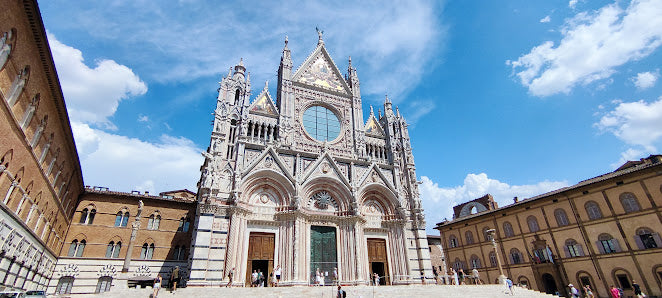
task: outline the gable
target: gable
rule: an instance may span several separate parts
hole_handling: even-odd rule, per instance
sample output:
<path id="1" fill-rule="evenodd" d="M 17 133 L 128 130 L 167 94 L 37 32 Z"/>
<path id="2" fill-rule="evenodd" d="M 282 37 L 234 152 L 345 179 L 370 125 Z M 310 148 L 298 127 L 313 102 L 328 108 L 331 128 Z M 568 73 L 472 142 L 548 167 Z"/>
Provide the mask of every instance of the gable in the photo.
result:
<path id="1" fill-rule="evenodd" d="M 351 91 L 341 75 L 339 71 L 326 51 L 323 45 L 319 45 L 313 53 L 308 58 L 304 64 L 298 69 L 293 78 L 293 81 L 344 94 L 351 94 Z"/>
<path id="2" fill-rule="evenodd" d="M 330 177 L 334 179 L 338 180 L 348 187 L 350 187 L 349 181 L 336 162 L 331 157 L 328 152 L 326 152 L 316 160 L 313 164 L 308 167 L 309 169 L 304 175 L 302 182 L 305 182 L 313 178 L 320 177 Z"/>
<path id="3" fill-rule="evenodd" d="M 374 116 L 371 116 L 368 120 L 364 128 L 366 134 L 379 137 L 384 137 L 384 135 L 383 131 L 381 127 Z"/>
<path id="4" fill-rule="evenodd" d="M 250 113 L 261 114 L 267 116 L 278 116 L 277 110 L 269 94 L 266 85 L 265 88 L 251 105 L 249 108 Z"/>

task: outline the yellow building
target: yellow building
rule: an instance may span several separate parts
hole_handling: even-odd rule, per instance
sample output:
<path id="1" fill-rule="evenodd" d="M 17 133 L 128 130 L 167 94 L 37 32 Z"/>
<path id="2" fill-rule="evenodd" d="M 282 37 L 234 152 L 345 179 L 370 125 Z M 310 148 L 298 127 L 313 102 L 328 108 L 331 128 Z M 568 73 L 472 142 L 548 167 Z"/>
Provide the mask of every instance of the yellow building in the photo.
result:
<path id="1" fill-rule="evenodd" d="M 611 285 L 622 288 L 627 296 L 633 295 L 633 279 L 640 285 L 643 292 L 648 295 L 662 295 L 662 242 L 658 233 L 662 230 L 662 155 L 653 155 L 639 161 L 628 162 L 613 172 L 583 181 L 575 185 L 519 201 L 505 207 L 487 206 L 477 200 L 456 207 L 456 216 L 453 220 L 438 223 L 435 228 L 440 231 L 447 266 L 467 270 L 477 267 L 484 282 L 495 283 L 499 275 L 497 255 L 503 265 L 503 274 L 515 282 L 543 292 L 565 294 L 568 290 L 568 284 L 573 283 L 578 289 L 589 284 L 599 296 L 607 296 Z M 495 228 L 496 253 L 486 232 Z M 466 211 L 474 209 L 479 212 Z"/>

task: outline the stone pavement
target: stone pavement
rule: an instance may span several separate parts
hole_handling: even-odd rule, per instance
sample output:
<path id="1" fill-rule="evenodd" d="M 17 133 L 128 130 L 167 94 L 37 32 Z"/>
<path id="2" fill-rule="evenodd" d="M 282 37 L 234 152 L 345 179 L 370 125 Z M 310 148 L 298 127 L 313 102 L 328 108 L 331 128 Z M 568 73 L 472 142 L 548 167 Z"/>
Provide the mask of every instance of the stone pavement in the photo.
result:
<path id="1" fill-rule="evenodd" d="M 506 287 L 499 285 L 465 285 L 461 286 L 443 285 L 411 285 L 407 286 L 381 286 L 377 287 L 365 286 L 347 286 L 342 288 L 347 292 L 347 297 L 377 298 L 386 297 L 514 297 L 554 297 L 549 295 L 535 291 L 516 287 L 513 296 L 506 294 Z M 193 287 L 178 289 L 175 294 L 161 288 L 158 297 L 175 297 L 196 298 L 209 297 L 258 298 L 303 297 L 336 298 L 336 287 L 327 286 L 325 287 L 299 287 L 255 288 Z M 100 294 L 77 294 L 67 295 L 61 297 L 98 297 L 108 298 L 151 297 L 152 291 L 151 287 L 143 289 L 127 289 L 119 290 L 113 289 L 109 292 Z"/>

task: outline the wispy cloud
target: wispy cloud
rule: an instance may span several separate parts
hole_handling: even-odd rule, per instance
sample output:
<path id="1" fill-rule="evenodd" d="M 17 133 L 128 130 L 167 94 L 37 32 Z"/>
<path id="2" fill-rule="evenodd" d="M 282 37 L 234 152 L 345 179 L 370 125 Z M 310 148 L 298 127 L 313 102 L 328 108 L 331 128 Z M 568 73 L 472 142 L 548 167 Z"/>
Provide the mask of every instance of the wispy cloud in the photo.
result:
<path id="1" fill-rule="evenodd" d="M 660 74 L 659 75 L 659 70 L 658 70 L 654 72 L 647 71 L 649 72 L 646 72 L 638 73 L 635 77 L 631 78 L 632 81 L 637 88 L 637 89 L 641 90 L 650 88 L 654 86 Z"/>
<path id="2" fill-rule="evenodd" d="M 551 21 L 551 17 L 548 15 L 546 16 L 540 20 L 540 23 L 549 23 Z"/>
<path id="3" fill-rule="evenodd" d="M 662 43 L 662 0 L 633 0 L 626 9 L 622 9 L 617 2 L 592 12 L 582 12 L 567 20 L 561 31 L 563 37 L 557 46 L 553 41 L 547 41 L 535 47 L 528 53 L 513 61 L 507 61 L 521 82 L 534 96 L 548 96 L 559 93 L 568 93 L 578 84 L 584 85 L 608 78 L 616 72 L 616 68 L 628 62 L 646 57 L 659 47 Z"/>
<path id="4" fill-rule="evenodd" d="M 223 74 L 242 57 L 254 81 L 274 80 L 285 35 L 289 35 L 290 47 L 296 64 L 302 63 L 305 58 L 315 47 L 317 39 L 314 29 L 317 25 L 325 31 L 325 43 L 342 71 L 348 56 L 352 56 L 354 65 L 358 67 L 363 94 L 370 95 L 389 93 L 397 103 L 417 83 L 425 72 L 441 61 L 435 53 L 443 46 L 446 30 L 439 16 L 444 8 L 436 2 L 423 0 L 400 2 L 371 1 L 367 2 L 289 1 L 261 2 L 259 8 L 241 3 L 217 2 L 171 2 L 127 1 L 97 2 L 93 8 L 78 4 L 71 7 L 80 11 L 70 13 L 78 30 L 86 30 L 87 34 L 105 43 L 111 43 L 120 50 L 132 55 L 124 55 L 130 64 L 138 65 L 144 59 L 152 62 L 141 66 L 140 72 L 157 81 L 164 82 L 190 80 L 205 76 Z M 141 11 L 140 15 L 126 13 L 126 11 Z"/>
<path id="5" fill-rule="evenodd" d="M 488 193 L 492 195 L 499 206 L 504 206 L 513 203 L 513 197 L 527 198 L 553 190 L 568 186 L 568 181 L 544 181 L 533 184 L 521 185 L 513 185 L 490 178 L 484 173 L 478 174 L 469 174 L 465 177 L 463 185 L 443 187 L 425 175 L 421 177 L 420 193 L 426 215 L 428 233 L 435 234 L 439 233 L 432 229 L 436 223 L 443 221 L 444 218 L 451 220 L 453 216 L 453 206 L 465 202 L 481 197 Z"/>

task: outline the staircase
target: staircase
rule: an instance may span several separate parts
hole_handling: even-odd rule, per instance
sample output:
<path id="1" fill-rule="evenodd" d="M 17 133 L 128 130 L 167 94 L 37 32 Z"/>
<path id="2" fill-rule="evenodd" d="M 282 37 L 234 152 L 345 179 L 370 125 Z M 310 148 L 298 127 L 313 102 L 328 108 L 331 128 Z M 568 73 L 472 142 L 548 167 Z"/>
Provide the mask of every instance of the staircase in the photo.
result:
<path id="1" fill-rule="evenodd" d="M 460 286 L 448 285 L 410 285 L 406 286 L 347 286 L 342 288 L 347 292 L 347 297 L 377 298 L 388 297 L 507 297 L 553 297 L 552 295 L 544 294 L 536 291 L 515 287 L 513 296 L 506 292 L 505 286 L 497 285 L 464 285 Z M 160 290 L 158 297 L 179 297 L 192 298 L 215 297 L 252 298 L 306 297 L 335 298 L 337 287 L 327 286 L 325 287 L 287 287 L 245 288 L 205 287 L 193 287 L 178 289 L 176 293 L 172 293 L 165 289 Z M 115 297 L 119 298 L 140 297 L 151 297 L 152 291 L 151 287 L 142 289 L 113 289 L 109 292 L 100 294 L 76 294 L 66 295 L 66 297 Z"/>

